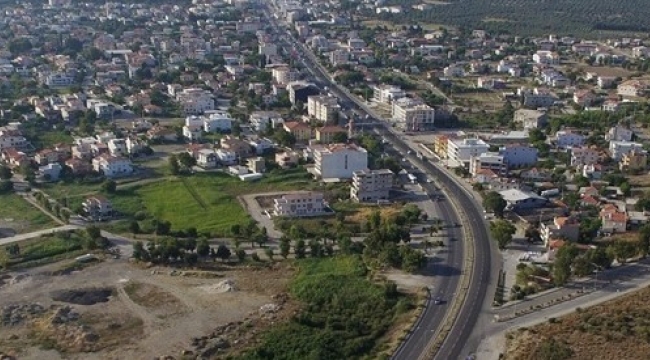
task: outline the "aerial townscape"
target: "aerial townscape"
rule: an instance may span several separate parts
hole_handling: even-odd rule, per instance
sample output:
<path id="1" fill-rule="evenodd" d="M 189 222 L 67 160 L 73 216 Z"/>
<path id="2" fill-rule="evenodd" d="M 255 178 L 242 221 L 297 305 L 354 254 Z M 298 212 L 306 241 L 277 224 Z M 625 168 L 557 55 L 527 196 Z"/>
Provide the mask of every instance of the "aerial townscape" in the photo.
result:
<path id="1" fill-rule="evenodd" d="M 648 360 L 650 354 L 650 7 L 638 0 L 561 1 L 507 0 L 326 0 L 136 0 L 131 2 L 59 0 L 0 1 L 0 360 L 30 359 L 419 360 Z"/>

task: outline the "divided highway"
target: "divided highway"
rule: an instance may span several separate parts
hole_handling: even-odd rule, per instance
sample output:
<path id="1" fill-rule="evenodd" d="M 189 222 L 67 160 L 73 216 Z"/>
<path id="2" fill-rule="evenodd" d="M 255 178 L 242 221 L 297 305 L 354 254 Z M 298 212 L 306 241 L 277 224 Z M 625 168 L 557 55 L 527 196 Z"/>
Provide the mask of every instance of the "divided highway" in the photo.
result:
<path id="1" fill-rule="evenodd" d="M 491 279 L 492 251 L 481 208 L 469 193 L 451 176 L 428 161 L 408 155 L 410 149 L 409 145 L 390 129 L 386 123 L 372 116 L 372 111 L 359 100 L 351 96 L 346 89 L 338 85 L 318 62 L 315 56 L 294 38 L 282 30 L 269 11 L 265 11 L 270 23 L 284 45 L 296 52 L 305 66 L 316 78 L 318 85 L 329 86 L 331 93 L 339 98 L 342 106 L 348 108 L 355 108 L 368 115 L 364 122 L 373 122 L 379 125 L 373 128 L 379 136 L 383 136 L 394 149 L 447 189 L 447 196 L 455 197 L 472 229 L 461 229 L 466 231 L 471 230 L 475 256 L 468 289 L 459 289 L 459 282 L 464 252 L 462 238 L 460 229 L 450 229 L 451 234 L 457 241 L 450 242 L 449 253 L 446 264 L 429 263 L 425 271 L 442 277 L 437 289 L 433 289 L 431 297 L 441 296 L 448 304 L 453 300 L 452 296 L 459 291 L 467 291 L 465 301 L 449 333 L 441 347 L 433 358 L 442 360 L 463 359 L 467 354 L 462 353 L 480 316 L 486 300 Z M 394 358 L 411 360 L 424 358 L 429 343 L 440 328 L 448 311 L 445 305 L 435 305 L 429 298 L 429 303 L 416 326 L 396 353 Z M 448 223 L 460 223 L 458 214 L 448 201 L 440 201 L 440 208 L 443 219 Z M 423 182 L 423 187 L 430 196 L 437 191 L 433 185 Z"/>

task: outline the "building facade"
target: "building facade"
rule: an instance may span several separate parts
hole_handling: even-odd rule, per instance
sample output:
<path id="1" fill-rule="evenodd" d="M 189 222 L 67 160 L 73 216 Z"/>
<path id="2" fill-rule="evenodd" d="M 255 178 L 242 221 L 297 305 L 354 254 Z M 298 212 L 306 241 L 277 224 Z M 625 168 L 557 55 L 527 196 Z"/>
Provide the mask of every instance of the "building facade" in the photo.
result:
<path id="1" fill-rule="evenodd" d="M 351 144 L 331 144 L 333 145 L 318 147 L 314 148 L 315 172 L 324 179 L 351 179 L 355 171 L 363 170 L 368 168 L 368 153 L 364 148 Z"/>
<path id="2" fill-rule="evenodd" d="M 277 216 L 293 217 L 314 216 L 322 215 L 325 211 L 326 205 L 323 194 L 316 192 L 308 192 L 310 193 L 288 194 L 284 195 L 280 198 L 274 199 L 274 215 Z"/>
<path id="3" fill-rule="evenodd" d="M 371 170 L 366 170 L 368 169 L 353 172 L 352 183 L 350 194 L 351 199 L 356 202 L 376 202 L 380 200 L 387 200 L 389 197 L 389 192 L 393 185 L 394 174 L 389 169 Z"/>

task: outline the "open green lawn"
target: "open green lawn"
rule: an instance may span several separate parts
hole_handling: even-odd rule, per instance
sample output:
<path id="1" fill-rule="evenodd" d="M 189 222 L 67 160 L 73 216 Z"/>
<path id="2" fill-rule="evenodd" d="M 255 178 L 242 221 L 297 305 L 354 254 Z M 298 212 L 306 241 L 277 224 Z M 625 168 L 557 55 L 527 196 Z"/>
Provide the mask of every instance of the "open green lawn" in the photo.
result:
<path id="1" fill-rule="evenodd" d="M 7 268 L 24 267 L 41 265 L 78 256 L 88 251 L 86 247 L 88 243 L 85 232 L 81 231 L 72 231 L 68 232 L 61 232 L 53 234 L 47 234 L 40 237 L 17 243 L 18 248 L 18 252 L 12 255 L 9 250 L 9 246 L 0 249 L 0 266 Z"/>
<path id="2" fill-rule="evenodd" d="M 46 228 L 57 226 L 57 224 L 50 218 L 16 194 L 0 194 L 0 228 L 9 228 L 18 233 L 24 233 L 39 230 Z"/>
<path id="3" fill-rule="evenodd" d="M 136 212 L 144 210 L 157 219 L 171 222 L 173 230 L 184 230 L 194 226 L 199 232 L 214 232 L 221 233 L 226 231 L 234 224 L 243 224 L 250 218 L 237 199 L 238 195 L 272 191 L 313 189 L 319 186 L 304 170 L 297 169 L 267 174 L 264 179 L 254 182 L 243 182 L 236 178 L 222 173 L 201 173 L 184 177 L 171 177 L 159 182 L 151 183 L 122 190 L 118 190 L 116 194 L 107 196 L 113 201 L 114 208 L 126 216 L 133 216 Z"/>

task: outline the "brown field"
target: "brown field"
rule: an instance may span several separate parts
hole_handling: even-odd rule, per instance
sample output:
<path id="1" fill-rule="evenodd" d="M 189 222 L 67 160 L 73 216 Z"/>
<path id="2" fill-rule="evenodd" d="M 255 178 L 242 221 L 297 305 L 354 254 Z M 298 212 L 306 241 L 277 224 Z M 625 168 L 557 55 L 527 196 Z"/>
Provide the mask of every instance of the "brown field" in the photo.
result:
<path id="1" fill-rule="evenodd" d="M 610 360 L 614 359 L 637 360 L 647 360 L 650 353 L 650 288 L 645 288 L 621 298 L 547 322 L 531 328 L 518 330 L 507 335 L 507 340 L 505 360 L 551 359 L 543 356 L 543 349 L 553 341 L 565 344 L 570 350 L 572 354 L 568 359 Z"/>
<path id="2" fill-rule="evenodd" d="M 601 76 L 607 76 L 620 77 L 624 79 L 633 73 L 623 68 L 617 67 L 610 67 L 592 66 L 590 67 L 585 67 L 585 72 L 593 72 Z"/>

